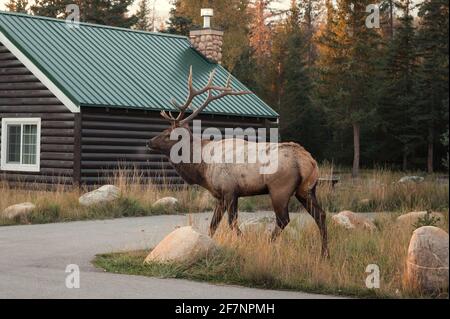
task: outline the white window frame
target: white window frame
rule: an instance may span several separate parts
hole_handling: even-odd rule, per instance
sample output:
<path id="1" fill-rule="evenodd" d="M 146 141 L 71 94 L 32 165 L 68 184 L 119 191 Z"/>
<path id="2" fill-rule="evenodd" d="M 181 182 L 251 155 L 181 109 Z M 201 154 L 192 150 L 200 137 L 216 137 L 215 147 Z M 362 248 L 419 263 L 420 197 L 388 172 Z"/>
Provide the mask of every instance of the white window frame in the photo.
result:
<path id="1" fill-rule="evenodd" d="M 1 161 L 0 170 L 7 171 L 40 172 L 40 155 L 41 133 L 41 118 L 35 118 L 2 118 L 1 137 Z M 36 164 L 27 164 L 7 163 L 7 147 L 8 143 L 7 138 L 7 126 L 10 125 L 37 125 L 36 156 Z M 22 142 L 23 136 L 23 127 L 21 130 L 20 158 L 22 162 L 22 150 L 23 146 Z"/>

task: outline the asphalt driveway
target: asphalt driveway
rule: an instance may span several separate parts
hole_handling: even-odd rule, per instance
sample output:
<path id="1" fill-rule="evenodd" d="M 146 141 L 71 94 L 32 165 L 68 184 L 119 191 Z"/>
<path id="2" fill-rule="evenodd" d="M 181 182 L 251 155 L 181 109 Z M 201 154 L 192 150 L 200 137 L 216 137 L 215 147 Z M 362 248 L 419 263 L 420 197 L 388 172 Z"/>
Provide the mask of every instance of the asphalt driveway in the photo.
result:
<path id="1" fill-rule="evenodd" d="M 188 225 L 189 216 L 179 215 L 158 216 L 97 221 L 85 221 L 65 223 L 0 227 L 0 298 L 328 298 L 326 296 L 297 292 L 266 290 L 195 282 L 176 279 L 163 279 L 106 273 L 94 267 L 91 262 L 95 254 L 148 248 L 153 247 L 166 235 L 177 226 Z M 70 289 L 66 287 L 66 267 L 70 264 L 77 264 L 80 270 L 80 289 Z M 202 230 L 208 224 L 211 213 L 193 214 L 191 218 Z M 255 214 L 241 214 L 240 218 L 249 218 Z"/>

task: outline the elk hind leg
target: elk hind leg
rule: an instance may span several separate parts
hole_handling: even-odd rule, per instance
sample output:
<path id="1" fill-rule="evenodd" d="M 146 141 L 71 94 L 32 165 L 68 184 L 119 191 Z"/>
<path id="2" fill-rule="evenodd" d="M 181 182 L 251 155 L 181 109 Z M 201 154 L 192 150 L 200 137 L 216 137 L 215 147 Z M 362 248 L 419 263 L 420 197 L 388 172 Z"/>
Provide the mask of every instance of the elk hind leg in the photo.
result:
<path id="1" fill-rule="evenodd" d="M 296 193 L 296 197 L 314 219 L 319 229 L 321 237 L 322 245 L 322 257 L 329 257 L 327 237 L 326 214 L 321 207 L 318 202 L 316 195 L 316 184 L 309 193 L 299 191 Z"/>

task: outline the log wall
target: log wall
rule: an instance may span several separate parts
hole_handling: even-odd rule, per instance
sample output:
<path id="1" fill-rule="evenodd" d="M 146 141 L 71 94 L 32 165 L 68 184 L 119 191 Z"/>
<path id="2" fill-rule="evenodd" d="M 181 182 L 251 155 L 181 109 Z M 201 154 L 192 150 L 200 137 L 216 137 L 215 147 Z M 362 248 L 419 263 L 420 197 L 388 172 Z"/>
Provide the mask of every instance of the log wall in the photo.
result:
<path id="1" fill-rule="evenodd" d="M 154 153 L 149 153 L 146 147 L 148 140 L 152 138 L 168 127 L 168 123 L 156 112 L 136 111 L 115 109 L 93 108 L 82 108 L 81 171 L 81 182 L 87 184 L 108 182 L 119 167 L 126 176 L 132 176 L 138 168 L 141 180 L 145 181 L 149 179 L 156 184 L 179 184 L 184 183 L 164 156 Z M 203 129 L 209 127 L 217 127 L 223 132 L 226 127 L 240 127 L 244 129 L 248 127 L 265 127 L 268 123 L 263 119 L 256 119 L 220 116 L 201 116 Z"/>
<path id="2" fill-rule="evenodd" d="M 41 139 L 40 172 L 28 172 L 0 171 L 0 180 L 6 180 L 12 182 L 20 182 L 46 184 L 62 183 L 67 184 L 73 183 L 74 168 L 74 120 L 76 115 L 70 112 L 35 76 L 0 43 L 0 129 L 1 127 L 1 118 L 41 117 Z"/>

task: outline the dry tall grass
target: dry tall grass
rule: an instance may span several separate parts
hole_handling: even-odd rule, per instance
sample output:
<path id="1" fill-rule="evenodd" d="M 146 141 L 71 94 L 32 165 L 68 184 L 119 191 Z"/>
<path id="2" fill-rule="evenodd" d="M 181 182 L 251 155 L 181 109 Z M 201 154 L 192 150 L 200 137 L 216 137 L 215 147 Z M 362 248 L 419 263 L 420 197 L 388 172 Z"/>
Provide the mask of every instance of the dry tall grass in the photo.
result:
<path id="1" fill-rule="evenodd" d="M 117 202 L 102 206 L 89 208 L 81 207 L 78 203 L 78 197 L 89 189 L 80 189 L 69 186 L 57 186 L 52 191 L 40 190 L 38 185 L 25 184 L 21 187 L 11 188 L 5 183 L 0 182 L 0 212 L 5 208 L 11 205 L 23 202 L 33 202 L 37 207 L 36 211 L 26 220 L 7 220 L 0 218 L 0 224 L 35 223 L 129 216 L 143 216 L 158 213 L 189 213 L 212 210 L 215 200 L 204 190 L 197 187 L 185 186 L 174 189 L 170 187 L 157 185 L 143 178 L 143 171 L 119 169 L 110 179 L 107 183 L 117 185 L 122 190 L 122 197 Z M 448 211 L 448 203 L 449 185 L 444 183 L 437 183 L 434 175 L 426 177 L 425 182 L 417 184 L 413 183 L 402 184 L 396 183 L 400 177 L 406 174 L 382 169 L 363 171 L 360 178 L 353 180 L 345 170 L 340 169 L 340 175 L 341 179 L 334 189 L 328 184 L 320 184 L 318 188 L 318 196 L 324 209 L 329 212 L 344 210 L 363 211 L 383 211 L 406 212 L 416 210 L 423 210 Z M 239 210 L 244 211 L 272 210 L 270 199 L 266 196 L 257 196 L 240 199 Z M 167 196 L 175 196 L 179 201 L 179 205 L 176 211 L 159 211 L 152 208 L 152 204 L 158 199 Z M 333 175 L 334 166 L 326 164 L 321 166 L 321 176 L 327 176 Z M 299 204 L 294 198 L 290 204 L 290 211 L 298 211 L 302 209 Z"/>
<path id="2" fill-rule="evenodd" d="M 301 228 L 298 223 L 292 223 L 276 243 L 270 243 L 268 233 L 261 228 L 247 231 L 241 239 L 224 227 L 221 227 L 215 239 L 223 251 L 221 256 L 226 262 L 228 270 L 236 273 L 242 282 L 261 284 L 275 287 L 341 294 L 364 296 L 393 297 L 427 297 L 416 290 L 412 290 L 404 282 L 404 272 L 406 256 L 410 238 L 414 228 L 410 225 L 401 225 L 397 223 L 394 215 L 383 215 L 376 220 L 378 230 L 371 232 L 364 230 L 347 230 L 328 222 L 329 238 L 329 247 L 331 254 L 329 261 L 320 257 L 320 237 L 316 226 L 312 224 Z M 381 276 L 380 289 L 367 289 L 365 282 L 367 277 L 366 268 L 370 263 L 379 266 Z M 446 214 L 443 228 L 448 232 L 448 214 Z M 442 293 L 439 297 L 448 297 L 448 291 Z"/>
<path id="3" fill-rule="evenodd" d="M 384 214 L 376 219 L 377 230 L 371 232 L 364 230 L 347 230 L 328 222 L 330 259 L 321 259 L 319 231 L 313 223 L 291 222 L 276 242 L 269 242 L 269 233 L 264 226 L 244 230 L 243 235 L 239 237 L 227 227 L 226 222 L 222 223 L 214 238 L 219 248 L 201 259 L 192 262 L 171 264 L 162 264 L 158 263 L 144 264 L 143 262 L 149 251 L 118 253 L 100 255 L 94 260 L 94 264 L 110 272 L 170 278 L 183 278 L 204 281 L 233 284 L 274 289 L 286 289 L 336 295 L 377 298 L 448 298 L 448 291 L 443 291 L 438 294 L 428 295 L 408 286 L 404 280 L 407 250 L 414 226 L 396 223 L 395 215 Z M 366 271 L 368 265 L 378 265 L 380 273 L 380 288 L 372 289 L 365 284 L 369 275 Z M 445 214 L 444 228 L 448 233 L 448 214 Z"/>

